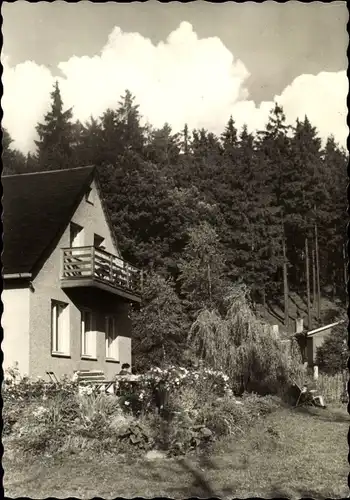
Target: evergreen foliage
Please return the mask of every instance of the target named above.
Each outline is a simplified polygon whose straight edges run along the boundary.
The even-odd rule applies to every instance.
[[[76,137],[77,129],[72,122],[72,109],[63,110],[63,103],[58,83],[57,81],[51,94],[51,110],[45,115],[43,123],[39,123],[36,128],[39,138],[35,143],[37,147],[37,159],[39,169],[48,170],[55,170],[76,167],[75,153]]]
[[[152,345],[157,352],[166,352],[169,359],[177,359],[176,345],[182,345],[178,337],[180,326],[195,320],[205,322],[211,335],[227,335],[216,328],[218,324],[234,331],[223,302],[229,286],[241,280],[249,287],[253,303],[281,302],[283,295],[283,256],[282,241],[286,243],[289,289],[304,297],[306,289],[305,264],[305,237],[309,240],[310,256],[315,249],[315,228],[318,232],[321,293],[344,300],[347,275],[345,250],[347,204],[346,197],[348,155],[331,136],[323,146],[316,129],[306,116],[291,126],[287,125],[283,108],[276,103],[263,130],[255,134],[249,133],[246,125],[239,131],[231,115],[220,137],[205,129],[190,130],[185,123],[180,134],[173,132],[169,124],[157,129],[142,121],[136,99],[129,90],[99,117],[93,117],[86,123],[73,122],[71,109],[65,110],[57,82],[51,95],[51,108],[37,128],[36,152],[25,157],[11,148],[11,137],[3,130],[3,160],[5,173],[21,173],[26,171],[69,168],[79,165],[98,165],[102,190],[124,258],[150,272],[143,309],[135,314],[139,359]],[[158,289],[163,317],[160,323],[153,293]],[[256,340],[251,329],[244,345]],[[150,346],[141,343],[143,337],[149,338]],[[275,349],[266,340],[268,348]]]
[[[144,285],[143,302],[140,310],[134,310],[132,315],[133,329],[133,365],[135,370],[143,371],[155,366],[165,366],[181,363],[185,346],[187,328],[186,317],[183,312],[181,303],[175,291],[172,281],[150,271],[146,277]]]
[[[347,369],[347,366],[349,354],[347,342],[348,333],[345,322],[333,328],[331,334],[317,350],[316,362],[320,370],[331,375],[342,372]]]
[[[3,173],[5,175],[18,174],[26,172],[26,159],[24,155],[19,151],[11,147],[13,140],[7,130],[4,127],[2,130],[2,151]]]

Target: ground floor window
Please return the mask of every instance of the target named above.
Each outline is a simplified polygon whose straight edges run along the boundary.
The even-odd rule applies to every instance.
[[[95,316],[92,311],[85,310],[81,312],[81,355],[89,357],[96,357],[96,333]]]
[[[117,328],[117,324],[115,316],[107,316],[106,319],[106,357],[112,359],[119,359],[118,341]]]
[[[70,336],[69,325],[68,308],[68,304],[61,302],[52,300],[51,303],[51,326],[52,348],[52,353],[59,354],[70,355]]]

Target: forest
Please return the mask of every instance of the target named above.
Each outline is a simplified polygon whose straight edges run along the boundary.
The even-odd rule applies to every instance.
[[[166,309],[164,330],[179,329],[177,309],[184,309],[187,317],[193,321],[199,311],[206,307],[220,309],[224,291],[230,283],[243,283],[253,303],[262,304],[283,300],[288,323],[288,295],[293,292],[305,297],[307,288],[314,299],[319,294],[346,302],[347,265],[346,260],[347,172],[348,154],[331,135],[323,144],[316,129],[306,116],[288,127],[283,110],[276,102],[265,129],[252,134],[244,127],[238,131],[231,115],[220,137],[205,129],[190,130],[185,123],[181,133],[174,133],[167,122],[160,130],[143,123],[136,97],[126,90],[113,109],[107,109],[99,118],[93,117],[86,123],[74,122],[72,109],[65,109],[57,82],[51,94],[50,110],[36,127],[35,151],[26,156],[12,147],[12,137],[3,129],[3,175],[70,168],[92,164],[98,167],[102,190],[124,258],[145,271],[147,275],[144,304],[160,308]]]

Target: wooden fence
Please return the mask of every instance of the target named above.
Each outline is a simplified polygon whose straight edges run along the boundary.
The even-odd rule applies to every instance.
[[[338,403],[347,401],[347,385],[349,378],[349,372],[346,370],[341,373],[334,375],[329,375],[319,372],[317,381],[316,386],[319,393],[323,395],[326,403]]]

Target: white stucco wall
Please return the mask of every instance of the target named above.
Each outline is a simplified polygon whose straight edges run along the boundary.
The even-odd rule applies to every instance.
[[[14,366],[15,362],[18,362],[18,368],[22,374],[29,374],[29,334],[30,312],[30,298],[31,293],[28,288],[14,288],[3,290],[2,295],[3,309],[2,324],[4,335],[2,345],[2,349],[4,357],[3,368],[5,370],[10,367]]]

